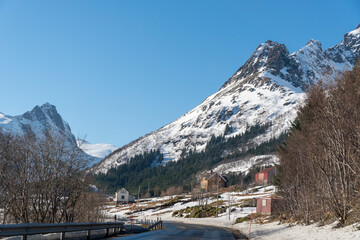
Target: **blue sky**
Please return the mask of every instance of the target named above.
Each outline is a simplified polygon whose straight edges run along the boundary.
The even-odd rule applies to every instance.
[[[173,1],[168,0],[88,1],[46,1],[31,1],[0,1],[0,112],[10,115],[18,115],[48,101],[55,105],[76,136],[85,137],[92,143],[106,142],[121,146],[145,134],[153,131],[173,121],[202,102],[205,98],[218,90],[221,86],[250,56],[259,44],[268,40],[284,43],[291,53],[302,47],[312,38],[321,41],[324,49],[339,43],[342,39],[343,34],[355,28],[360,22],[360,2],[354,0],[330,1],[229,1],[196,0]]]

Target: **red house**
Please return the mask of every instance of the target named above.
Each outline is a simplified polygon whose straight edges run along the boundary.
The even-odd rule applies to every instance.
[[[264,169],[258,173],[256,174],[255,179],[256,184],[265,185],[271,183],[276,175],[277,175],[277,172],[276,167],[270,167],[272,168],[268,168]]]
[[[256,213],[267,215],[275,214],[278,213],[279,208],[279,204],[281,199],[268,197],[261,197],[257,199]]]

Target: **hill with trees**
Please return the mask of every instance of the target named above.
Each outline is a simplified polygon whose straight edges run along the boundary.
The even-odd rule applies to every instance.
[[[278,138],[262,143],[258,145],[249,140],[264,133],[271,127],[271,123],[261,125],[259,124],[249,127],[245,133],[237,136],[226,139],[225,136],[227,134],[226,130],[223,135],[217,137],[213,136],[207,144],[205,150],[198,152],[190,150],[188,153],[184,148],[181,159],[163,164],[163,154],[158,150],[154,150],[143,154],[137,155],[130,160],[128,164],[121,165],[116,168],[111,168],[106,174],[102,173],[91,176],[96,186],[108,193],[113,193],[119,188],[124,187],[134,194],[138,192],[140,186],[141,193],[153,196],[158,196],[161,192],[165,192],[172,187],[177,187],[177,191],[190,191],[192,186],[194,187],[196,183],[196,178],[199,173],[213,168],[222,161],[232,161],[253,155],[261,155],[275,152],[277,144],[284,140],[285,135],[282,135]],[[248,184],[259,169],[255,166],[247,175],[241,173],[233,174],[229,174],[229,182],[232,184]]]

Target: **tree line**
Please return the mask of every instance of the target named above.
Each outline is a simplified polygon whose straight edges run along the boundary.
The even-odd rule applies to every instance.
[[[237,160],[244,157],[252,155],[260,155],[275,152],[277,144],[285,139],[285,134],[256,146],[250,140],[259,135],[264,133],[273,124],[268,123],[264,124],[258,124],[251,126],[242,134],[228,138],[225,137],[225,133],[229,133],[230,126],[226,128],[224,135],[216,137],[212,136],[206,146],[205,150],[198,152],[191,150],[187,151],[184,149],[180,159],[175,162],[169,162],[165,165],[158,165],[163,159],[163,154],[158,150],[153,150],[143,154],[137,155],[130,159],[129,163],[121,165],[116,168],[112,168],[105,174],[88,176],[93,179],[95,185],[107,193],[113,193],[119,188],[124,187],[128,189],[132,194],[136,195],[140,189],[140,196],[158,196],[162,193],[177,191],[185,191],[189,192],[197,184],[196,175],[200,172],[211,169],[217,164],[223,161]],[[248,175],[229,174],[229,180],[231,184],[249,184],[257,172],[251,171]],[[227,154],[224,154],[226,150]]]
[[[341,225],[347,224],[360,216],[360,112],[360,67],[357,63],[352,71],[346,72],[332,82],[320,82],[312,87],[308,94],[305,105],[299,110],[299,114],[285,143],[279,151],[281,166],[280,186],[286,203],[284,211],[293,218],[308,224],[313,221],[319,221],[323,222],[330,217],[338,219]]]

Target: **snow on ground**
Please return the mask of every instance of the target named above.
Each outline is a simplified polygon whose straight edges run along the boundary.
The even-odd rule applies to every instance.
[[[294,240],[319,240],[356,239],[360,239],[360,232],[354,225],[343,228],[334,229],[332,225],[318,227],[314,224],[309,226],[299,225],[290,226],[289,224],[280,224],[277,222],[271,222],[273,223],[261,224],[252,224],[251,229],[251,239],[256,239],[260,240],[271,239]],[[236,224],[234,228],[248,235],[250,223],[245,221],[244,223]]]
[[[233,228],[240,231],[244,234],[248,236],[251,221],[235,224],[236,219],[240,217],[244,217],[256,212],[256,207],[242,207],[233,205],[239,205],[243,200],[247,200],[263,196],[271,196],[275,191],[275,186],[268,186],[266,187],[254,187],[241,192],[230,192],[222,193],[220,200],[224,201],[224,205],[228,206],[229,199],[236,211],[231,212],[230,217],[228,211],[224,213],[220,214],[218,218],[211,217],[207,218],[190,218],[172,217],[173,211],[179,210],[198,205],[198,201],[191,201],[190,195],[185,195],[181,196],[181,201],[170,207],[164,208],[160,206],[174,198],[172,196],[145,199],[141,202],[134,205],[133,210],[141,208],[145,209],[152,207],[149,209],[131,214],[135,220],[148,219],[154,220],[158,217],[166,221],[176,221],[184,223],[193,224],[211,225],[221,227]],[[283,239],[287,240],[298,239],[320,240],[327,239],[360,239],[360,231],[356,229],[358,226],[354,225],[343,228],[333,228],[334,225],[329,225],[318,227],[314,224],[309,226],[299,225],[280,224],[279,222],[271,222],[262,224],[251,223],[251,239]],[[111,217],[124,218],[128,217],[129,205],[123,205],[118,207],[112,206],[108,206],[106,212]],[[207,204],[215,203],[216,199],[209,199]]]
[[[280,224],[279,222],[270,222],[272,223],[258,224],[251,223],[251,229],[250,238],[260,240],[274,239],[289,240],[327,240],[360,239],[360,232],[355,225],[353,225],[343,228],[334,229],[332,224],[330,225],[319,227],[314,224],[309,226],[299,225]],[[184,223],[193,224],[211,225],[221,227],[225,227],[235,229],[247,236],[249,235],[250,225],[249,221],[237,224],[233,224],[233,218],[229,221],[225,213],[220,218],[207,218],[177,219],[174,221],[179,221]],[[173,221],[173,219],[168,219]]]
[[[132,207],[133,214],[132,215],[134,219],[142,220],[143,219],[156,219],[160,216],[163,220],[172,221],[178,221],[186,223],[196,223],[212,225],[215,223],[220,224],[225,227],[230,227],[238,217],[243,217],[256,212],[256,207],[246,207],[242,208],[238,206],[234,208],[237,210],[231,213],[229,221],[228,212],[220,214],[218,218],[188,218],[172,217],[172,213],[175,211],[199,205],[199,201],[191,201],[191,195],[183,195],[180,202],[175,203],[173,206],[165,208],[161,206],[174,198],[170,196],[146,199],[141,202],[134,204]],[[229,200],[232,205],[240,205],[243,201],[263,196],[269,196],[273,194],[275,190],[275,186],[269,186],[267,187],[255,187],[242,192],[228,192],[220,194],[221,198],[218,199],[222,201],[224,206],[228,206]],[[121,219],[128,218],[129,206],[125,204],[117,207],[113,205],[107,206],[105,213],[110,219],[116,215],[117,219]],[[207,204],[216,203],[216,199],[212,198],[208,198]],[[136,210],[141,208],[147,210],[136,212]]]
[[[279,163],[279,159],[277,156],[273,155],[259,155],[261,156],[256,156],[249,158],[241,159],[237,161],[222,164],[217,166],[213,171],[218,172],[222,174],[226,174],[230,172],[237,173],[243,173],[247,174],[252,166],[257,165],[263,165],[261,166],[270,165],[274,165]]]

